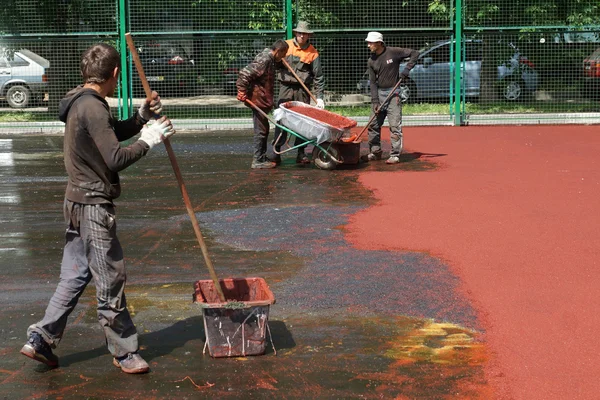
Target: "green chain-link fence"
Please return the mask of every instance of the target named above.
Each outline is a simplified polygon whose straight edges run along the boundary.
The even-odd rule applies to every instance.
[[[596,123],[600,121],[598,94],[600,73],[600,7],[596,1],[585,0],[561,1],[406,0],[402,1],[376,0],[274,0],[268,1],[224,0],[5,0],[0,15],[0,132],[60,130],[62,125],[56,121],[58,102],[69,89],[80,83],[79,60],[81,53],[92,44],[101,41],[112,44],[123,53],[124,70],[118,96],[110,101],[116,115],[127,116],[142,102],[143,92],[136,71],[132,67],[124,41],[124,33],[131,32],[151,86],[161,94],[167,115],[177,121],[178,128],[211,129],[251,126],[249,110],[236,100],[235,82],[239,70],[259,52],[278,38],[290,38],[297,20],[309,21],[315,33],[312,42],[321,54],[326,84],[325,100],[327,109],[355,118],[363,125],[369,117],[370,103],[366,65],[369,54],[364,38],[370,30],[382,32],[386,45],[419,49],[422,55],[403,89],[405,123],[409,125],[574,122]]]

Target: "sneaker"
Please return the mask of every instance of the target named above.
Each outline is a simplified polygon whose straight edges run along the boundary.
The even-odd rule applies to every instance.
[[[380,152],[376,153],[369,153],[367,156],[367,161],[372,161],[381,160],[382,158],[382,153]]]
[[[400,159],[399,156],[390,156],[386,162],[388,164],[393,164],[400,163]]]
[[[149,366],[145,360],[137,353],[129,353],[125,356],[117,358],[113,358],[113,364],[124,372],[130,374],[136,374],[145,373],[149,371]]]
[[[251,164],[251,168],[254,169],[269,169],[274,168],[277,166],[275,162],[267,161],[269,160],[261,161],[253,160]]]
[[[310,164],[310,160],[306,154],[304,153],[299,153],[298,156],[297,154],[296,163],[301,164]]]
[[[43,363],[50,367],[54,367],[58,366],[58,357],[54,355],[50,346],[43,338],[40,334],[36,332],[32,332],[29,337],[28,341],[21,349],[20,353],[30,358]]]

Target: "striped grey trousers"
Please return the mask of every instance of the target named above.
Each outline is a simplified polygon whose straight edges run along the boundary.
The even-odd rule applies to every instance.
[[[93,277],[96,285],[97,315],[104,332],[109,351],[116,358],[138,350],[138,337],[137,332],[127,308],[124,290],[126,279],[126,273],[123,258],[123,251],[116,234],[115,208],[111,204],[88,205],[71,202],[65,199],[64,208],[65,221],[67,225],[66,242],[64,249],[59,283],[54,294],[50,300],[42,320],[28,328],[28,335],[34,331],[40,333],[52,347],[56,347],[63,336],[69,314],[72,312],[84,290]]]

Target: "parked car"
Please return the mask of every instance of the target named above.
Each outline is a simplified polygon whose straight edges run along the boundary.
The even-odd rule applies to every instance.
[[[25,108],[37,100],[42,101],[47,91],[47,70],[49,66],[48,60],[26,49],[21,49],[14,52],[4,48],[0,48],[0,97],[4,98],[10,107],[15,108]]]
[[[157,91],[160,95],[173,96],[192,95],[196,94],[198,87],[198,72],[194,61],[188,54],[183,47],[177,44],[160,42],[162,43],[152,43],[138,48],[139,57],[144,69],[145,74],[151,88]],[[142,86],[133,84],[133,93],[134,97],[144,96],[144,94]]]
[[[420,98],[446,98],[450,96],[451,81],[453,77],[454,62],[450,63],[450,56],[454,42],[448,40],[437,42],[420,50],[420,54],[417,64],[410,72],[409,81],[400,85],[400,95],[403,101],[410,101]],[[537,89],[539,78],[534,65],[526,57],[521,55],[518,49],[512,43],[498,45],[509,47],[501,49],[508,54],[507,60],[498,64],[497,69],[497,81],[501,96],[508,101],[517,101],[532,93]],[[481,79],[483,52],[483,42],[479,40],[465,40],[465,58],[462,81],[465,96],[471,98],[480,96],[481,91]],[[370,94],[368,74],[364,74],[357,86],[360,91],[366,94]],[[400,72],[404,69],[406,63],[401,63]]]
[[[600,98],[600,48],[597,48],[591,55],[587,57],[583,60],[583,68],[584,90],[585,95],[592,98]]]

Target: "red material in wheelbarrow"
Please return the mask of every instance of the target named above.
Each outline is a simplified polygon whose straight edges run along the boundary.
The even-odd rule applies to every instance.
[[[305,107],[296,105],[292,102],[283,103],[287,109],[314,119],[326,125],[328,125],[341,130],[352,128],[358,125],[356,121],[338,114],[325,110],[320,109],[313,107]]]

